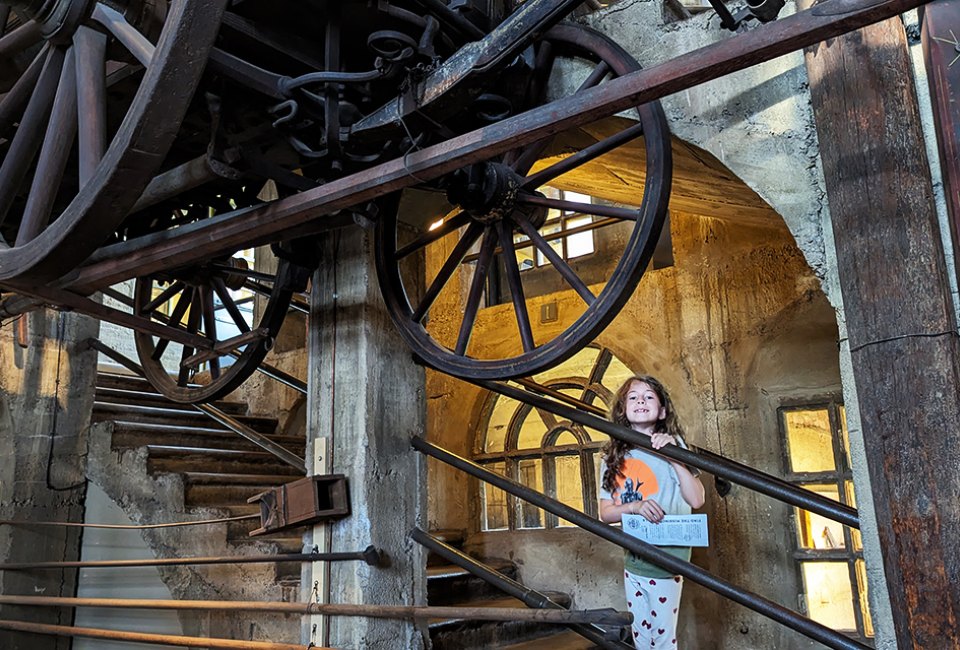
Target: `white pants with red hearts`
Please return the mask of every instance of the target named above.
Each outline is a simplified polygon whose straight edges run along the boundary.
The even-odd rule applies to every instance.
[[[633,614],[632,635],[635,648],[646,650],[674,650],[678,649],[677,638],[677,621],[683,582],[682,577],[653,578],[640,576],[625,571],[625,593],[629,611]]]

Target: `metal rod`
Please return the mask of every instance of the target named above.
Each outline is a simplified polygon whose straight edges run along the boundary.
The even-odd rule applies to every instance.
[[[862,644],[759,595],[736,586],[689,562],[681,560],[659,548],[644,542],[616,528],[508,478],[491,472],[476,464],[415,436],[412,440],[413,447],[426,455],[446,463],[564,519],[643,558],[667,570],[691,580],[727,598],[743,605],[835,650],[868,650],[868,646]]]
[[[859,529],[859,519],[856,509],[818,495],[780,479],[712,453],[702,454],[673,445],[668,445],[654,452],[682,463],[693,466],[794,506],[816,513],[845,525]],[[584,413],[546,398],[502,383],[483,380],[465,380],[489,390],[548,411],[582,425],[596,429],[610,436],[653,452],[649,437],[605,419]]]
[[[4,620],[0,620],[0,628],[31,633],[68,637],[78,637],[104,639],[172,646],[206,648],[216,650],[305,650],[304,644],[295,644],[194,637],[176,635],[154,634],[81,627],[53,625]],[[311,650],[332,650],[334,649],[311,645]]]
[[[257,368],[257,371],[305,395],[307,392],[307,383],[285,372],[265,363],[260,363]],[[229,354],[235,358],[239,358],[239,353],[233,352]]]
[[[460,607],[456,606],[426,607],[371,604],[337,604],[210,600],[175,600],[10,596],[0,596],[0,604],[53,607],[93,607],[161,610],[253,611],[295,614],[398,619],[417,619],[448,618],[493,621],[520,621],[555,624],[591,623],[615,626],[629,625],[633,618],[631,614],[610,608],[586,610],[527,609],[503,607]]]
[[[319,553],[276,554],[256,556],[223,556],[172,558],[155,558],[124,560],[78,561],[65,561],[22,563],[0,563],[0,570],[12,571],[75,568],[104,568],[161,566],[222,565],[291,562],[305,563],[327,561],[327,562],[360,560],[369,563],[371,547],[362,552]]]
[[[549,597],[510,578],[441,541],[418,528],[414,528],[410,535],[413,540],[450,562],[464,569],[511,596],[520,600],[529,607],[537,609],[565,609],[560,605],[553,601]],[[591,625],[569,624],[569,628],[600,646],[609,650],[626,650],[633,647],[619,641],[607,638],[604,630]]]

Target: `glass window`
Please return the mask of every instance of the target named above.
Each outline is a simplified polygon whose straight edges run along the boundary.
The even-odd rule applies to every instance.
[[[483,483],[484,511],[485,515],[484,528],[490,530],[507,529],[509,525],[508,518],[506,493],[488,483]],[[486,469],[498,474],[505,475],[505,462],[486,464]]]
[[[564,504],[581,511],[585,509],[582,480],[580,470],[580,461],[579,456],[558,456],[556,460],[557,499]],[[574,525],[560,518],[558,526],[572,526]]]
[[[791,469],[795,473],[833,470],[836,466],[833,450],[833,436],[827,409],[797,410],[783,412],[784,416]]]
[[[799,565],[803,584],[803,596],[809,617],[831,628],[843,631],[865,640],[874,636],[867,599],[866,578],[862,555],[862,541],[859,531],[842,525],[829,518],[800,509],[794,509],[797,533],[795,557]],[[856,503],[848,453],[849,448],[843,405],[832,401],[822,404],[781,409],[782,432],[787,453],[786,465],[787,479],[820,496],[854,507]]]
[[[550,413],[530,408],[515,400],[490,395],[491,406],[485,411],[488,415],[479,443],[482,455],[478,462],[498,473],[515,472],[519,482],[580,511],[595,514],[600,456],[599,451],[608,439],[606,435]],[[587,400],[604,409],[609,408],[608,401],[619,385],[608,385],[606,378],[599,385],[596,378],[605,374],[616,378],[624,372],[632,374],[610,351],[596,346],[588,346],[556,368],[535,377],[535,381],[579,400]],[[571,525],[515,497],[485,485],[481,489],[483,513],[481,526],[483,530],[499,530],[511,527],[523,528],[567,526]],[[566,447],[565,451],[545,451],[555,447]],[[610,374],[609,367],[617,368],[617,372]]]
[[[857,630],[854,612],[848,563],[842,562],[803,562],[802,567],[807,609],[810,618],[834,630],[848,632]]]
[[[542,463],[538,458],[528,460],[521,460],[518,465],[519,482],[539,492],[543,493],[543,484]],[[541,509],[523,500],[519,500],[520,509],[519,528],[539,528],[543,526],[543,513]]]

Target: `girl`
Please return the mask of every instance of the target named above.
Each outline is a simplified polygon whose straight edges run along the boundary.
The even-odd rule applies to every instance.
[[[704,502],[704,488],[699,478],[684,465],[633,446],[629,443],[612,438],[603,451],[599,511],[600,519],[607,523],[620,522],[623,514],[638,514],[656,524],[666,515],[690,514],[692,508],[700,508]],[[676,626],[683,579],[626,551],[625,560],[625,592],[629,609],[634,616],[632,634],[636,648],[656,650],[677,648]],[[625,382],[617,392],[610,418],[614,422],[649,436],[654,450],[674,443],[686,448],[673,405],[665,388],[652,376],[635,376]],[[678,558],[689,561],[691,551],[689,547],[660,547]]]

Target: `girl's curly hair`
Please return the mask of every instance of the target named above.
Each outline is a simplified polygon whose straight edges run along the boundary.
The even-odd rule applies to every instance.
[[[668,392],[660,381],[649,375],[635,375],[625,381],[617,391],[609,416],[610,421],[625,427],[630,427],[626,414],[626,398],[634,381],[645,383],[655,392],[666,411],[666,417],[658,421],[655,431],[667,433],[682,441],[683,433]],[[602,450],[604,462],[607,468],[602,478],[602,488],[611,494],[615,490],[617,478],[623,476],[623,467],[626,454],[636,447],[631,443],[612,437]]]

